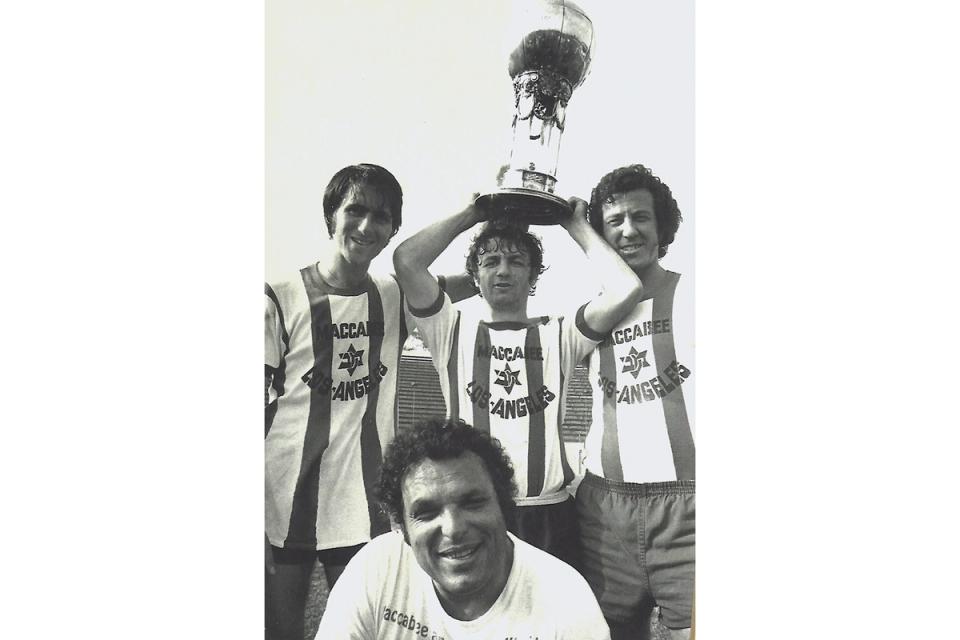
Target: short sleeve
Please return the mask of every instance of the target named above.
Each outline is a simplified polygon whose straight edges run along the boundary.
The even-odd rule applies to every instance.
[[[579,306],[574,321],[567,318],[560,318],[561,366],[565,377],[569,378],[578,364],[604,339],[604,335],[594,332],[586,323],[584,317],[584,311],[586,304]]]
[[[581,586],[570,594],[572,602],[570,606],[554,609],[561,615],[567,618],[558,628],[558,640],[611,640],[609,628],[593,593],[584,580]]]
[[[430,351],[435,367],[439,370],[443,370],[447,365],[451,357],[453,336],[459,312],[453,305],[448,295],[441,290],[438,300],[430,308],[422,310],[409,309],[426,347]]]
[[[283,325],[282,312],[275,294],[270,286],[266,284],[265,305],[265,337],[264,360],[265,365],[275,369],[279,368],[284,354],[284,339],[285,329]]]
[[[377,618],[375,614],[376,607],[374,590],[381,585],[382,579],[373,552],[378,545],[368,544],[352,558],[330,592],[325,611],[320,623],[315,639],[340,638],[347,640],[375,640],[377,631],[376,626]]]

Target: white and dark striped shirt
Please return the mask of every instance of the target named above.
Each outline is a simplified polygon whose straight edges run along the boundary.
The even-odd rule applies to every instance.
[[[324,282],[314,264],[289,281],[266,286],[265,331],[265,364],[271,380],[266,393],[265,469],[266,473],[266,529],[271,544],[285,548],[318,550],[360,544],[390,529],[387,517],[379,509],[373,493],[379,474],[383,450],[396,434],[397,380],[400,353],[408,332],[402,293],[394,277],[369,276],[365,284],[355,291],[337,289]]]
[[[619,482],[644,483],[695,479],[693,400],[694,385],[692,291],[683,285],[679,274],[668,271],[666,280],[650,298],[641,301],[611,332],[589,357],[589,375],[593,388],[592,419],[585,446],[587,470],[596,475]]]
[[[577,363],[593,349],[602,337],[586,327],[581,306],[574,323],[561,318],[540,317],[526,322],[488,322],[462,313],[451,304],[449,297],[442,292],[430,309],[411,311],[438,372],[449,417],[463,420],[499,439],[513,463],[518,491],[517,506],[559,503],[568,497],[565,487],[575,477],[566,457],[561,435],[563,397],[567,382]]]

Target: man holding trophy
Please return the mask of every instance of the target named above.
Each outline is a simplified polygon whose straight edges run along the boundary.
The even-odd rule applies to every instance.
[[[394,265],[409,306],[438,371],[450,419],[460,418],[500,439],[515,467],[518,488],[516,525],[510,528],[522,539],[572,564],[578,565],[578,547],[572,503],[566,488],[574,476],[566,458],[560,432],[562,395],[575,366],[640,298],[644,289],[639,279],[587,223],[583,200],[570,199],[575,212],[559,222],[596,268],[596,277],[605,284],[604,293],[581,305],[574,320],[560,317],[528,317],[526,306],[544,266],[540,239],[519,226],[499,219],[486,223],[474,238],[467,260],[467,270],[474,277],[486,307],[483,317],[473,317],[456,309],[428,270],[431,264],[458,235],[483,221],[486,213],[475,204],[420,231],[400,245],[394,253]]]
[[[438,371],[450,418],[463,420],[501,440],[517,471],[517,521],[512,529],[520,538],[576,566],[580,563],[576,521],[567,487],[575,476],[566,458],[560,431],[564,388],[576,365],[641,297],[643,283],[587,223],[585,202],[575,198],[565,201],[554,193],[556,167],[567,102],[588,71],[593,43],[592,23],[581,10],[570,2],[554,1],[537,4],[517,24],[522,28],[508,64],[515,95],[511,160],[497,191],[478,197],[474,205],[421,231],[400,245],[394,254],[395,267],[409,306]],[[544,269],[541,240],[526,230],[529,223],[562,225],[597,271],[592,275],[605,285],[603,293],[582,305],[573,320],[560,317],[528,317],[527,304]],[[488,221],[474,237],[466,264],[487,306],[483,317],[471,317],[453,307],[430,273],[429,266],[456,237],[484,220]]]
[[[672,638],[688,638],[692,620],[695,559],[695,463],[693,435],[693,321],[687,313],[692,307],[692,288],[680,274],[665,270],[659,263],[678,230],[681,214],[669,187],[641,164],[619,168],[605,175],[591,192],[590,223],[645,284],[642,298],[589,356],[589,374],[593,387],[592,419],[585,445],[586,476],[578,488],[576,500],[583,555],[582,571],[595,592],[615,640],[649,637],[651,613],[658,607],[659,622],[669,629]]]

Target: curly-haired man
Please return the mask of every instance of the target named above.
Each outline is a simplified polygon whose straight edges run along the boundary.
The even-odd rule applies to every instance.
[[[681,275],[664,269],[659,263],[678,230],[681,214],[668,186],[641,164],[619,168],[605,175],[592,192],[589,222],[644,283],[644,295],[589,356],[589,375],[594,384],[592,419],[585,445],[585,477],[578,489],[576,502],[582,546],[582,571],[597,595],[615,640],[648,637],[653,607],[659,607],[660,620],[676,638],[689,637],[694,581],[695,496],[693,424],[693,347],[692,288]]]
[[[511,463],[497,440],[461,421],[437,419],[422,422],[396,438],[385,453],[379,486],[381,501],[401,529],[375,538],[354,557],[331,592],[316,638],[341,638],[353,640],[402,640],[413,637],[434,638],[552,638],[574,640],[609,640],[609,631],[589,586],[571,567],[508,533],[506,524],[513,507],[511,499],[516,490]]]
[[[579,307],[575,319],[528,316],[527,303],[544,269],[541,240],[521,227],[487,223],[474,238],[465,266],[476,282],[485,305],[485,315],[476,317],[456,309],[428,270],[431,264],[456,236],[482,221],[485,213],[473,205],[426,228],[401,244],[394,253],[394,264],[410,308],[439,374],[449,417],[465,419],[502,442],[518,472],[517,525],[511,530],[524,540],[576,566],[579,554],[574,504],[567,487],[575,476],[566,459],[561,432],[561,397],[577,363],[592,350],[616,321],[639,301],[643,286],[638,278],[588,224],[583,200],[570,200],[577,212],[560,223],[585,253],[595,270],[592,275],[605,284],[605,292]]]

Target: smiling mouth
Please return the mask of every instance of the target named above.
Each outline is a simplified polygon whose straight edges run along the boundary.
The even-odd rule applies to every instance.
[[[363,239],[354,237],[350,239],[356,244],[363,246],[369,246],[374,244],[374,241],[371,239]]]
[[[480,544],[474,545],[466,545],[438,552],[438,555],[443,559],[455,561],[463,561],[472,558],[480,548]]]
[[[622,253],[629,254],[637,252],[641,250],[643,246],[642,244],[632,244],[628,245],[624,245],[619,248],[619,251]]]

